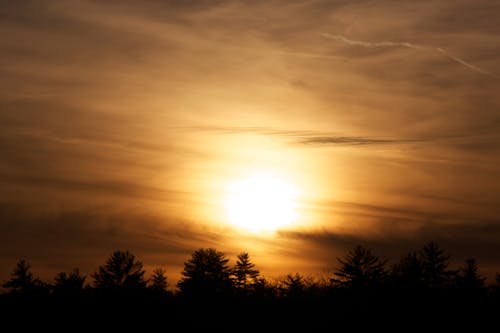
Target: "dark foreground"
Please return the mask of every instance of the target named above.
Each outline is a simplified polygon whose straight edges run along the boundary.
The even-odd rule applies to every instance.
[[[53,331],[93,330],[115,332],[125,330],[191,331],[209,330],[220,332],[300,331],[309,332],[368,329],[372,330],[381,328],[387,331],[405,331],[420,330],[431,331],[470,328],[476,331],[489,325],[496,328],[500,317],[500,297],[496,294],[467,295],[459,293],[364,292],[360,293],[336,291],[329,294],[310,297],[289,297],[285,298],[265,297],[222,297],[192,298],[170,295],[133,295],[129,294],[103,295],[79,295],[60,297],[51,296],[0,295],[2,324],[15,330],[46,329]]]

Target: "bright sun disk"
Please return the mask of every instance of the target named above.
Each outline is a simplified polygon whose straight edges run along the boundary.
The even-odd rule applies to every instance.
[[[253,231],[272,231],[292,223],[297,219],[296,204],[297,190],[289,183],[275,176],[261,175],[251,177],[233,182],[227,187],[226,211],[229,222],[235,226],[244,228]]]

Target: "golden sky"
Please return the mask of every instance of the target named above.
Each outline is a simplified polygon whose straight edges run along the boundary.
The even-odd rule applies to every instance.
[[[163,266],[174,281],[190,253],[198,247],[213,246],[233,257],[246,249],[264,275],[298,272],[316,274],[333,269],[335,258],[357,243],[367,244],[379,255],[394,260],[434,238],[459,262],[474,256],[485,273],[500,271],[500,23],[500,4],[497,0],[399,1],[67,1],[0,1],[0,279],[5,279],[18,258],[25,257],[32,262],[35,273],[46,276],[77,266],[90,273],[116,248],[129,249],[149,267]],[[297,219],[291,224],[266,233],[237,231],[228,221],[226,207],[227,186],[261,173],[274,175],[296,189]]]

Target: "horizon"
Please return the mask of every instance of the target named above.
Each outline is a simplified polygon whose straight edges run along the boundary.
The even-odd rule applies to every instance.
[[[285,279],[289,276],[299,275],[306,280],[311,279],[310,282],[328,285],[328,281],[336,276],[335,275],[342,266],[339,262],[340,259],[344,260],[348,254],[353,248],[348,249],[341,257],[337,257],[336,263],[330,267],[326,267],[321,271],[306,273],[296,271],[278,272],[273,275],[266,275],[261,273],[258,262],[257,263],[249,252],[241,251],[231,256],[215,248],[211,248],[223,253],[228,260],[228,267],[234,267],[240,253],[248,253],[251,263],[255,265],[255,269],[259,272],[259,276],[271,284],[275,284]],[[177,292],[178,290],[178,283],[182,276],[182,271],[186,268],[185,263],[192,258],[193,253],[202,249],[205,250],[210,248],[197,248],[193,250],[182,264],[180,270],[176,272],[161,266],[152,266],[142,261],[140,257],[135,256],[134,252],[127,249],[115,249],[115,251],[124,251],[129,252],[136,257],[134,258],[143,265],[145,273],[144,278],[149,283],[155,269],[164,269],[164,275],[167,280],[167,290]],[[25,260],[31,266],[30,270],[36,278],[40,278],[43,283],[52,284],[55,276],[59,273],[68,273],[73,270],[77,269],[81,275],[85,277],[84,286],[93,287],[95,282],[94,275],[105,263],[104,259],[93,271],[82,271],[78,266],[74,266],[70,269],[63,271],[54,271],[53,276],[39,276],[33,268],[33,263],[27,258],[19,258],[16,263],[20,260]],[[412,249],[404,253],[400,253],[396,260],[391,260],[377,255],[376,251],[370,248],[366,248],[384,263],[384,268],[388,274],[391,274],[393,268],[408,254],[412,252],[422,255],[423,246],[434,241],[428,241],[419,249]],[[498,283],[497,279],[500,273],[494,272],[495,276],[485,274],[479,264],[477,275],[485,278],[485,287],[493,287]],[[441,248],[444,252],[444,256],[450,256],[448,269],[458,272],[466,266],[466,261],[459,264],[453,258],[445,249]],[[0,290],[7,291],[3,284],[8,279],[5,279],[0,286]],[[111,253],[106,258],[107,261],[110,257]],[[470,257],[466,259],[476,259]],[[361,243],[357,245],[363,246]]]

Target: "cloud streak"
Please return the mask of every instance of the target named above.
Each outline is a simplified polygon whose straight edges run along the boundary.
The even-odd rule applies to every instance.
[[[405,47],[415,49],[426,49],[426,47],[419,46],[411,43],[405,42],[382,41],[380,42],[370,42],[358,40],[353,40],[341,35],[332,35],[328,33],[320,33],[324,38],[342,42],[354,46],[360,46],[368,48],[387,47]]]
[[[308,146],[346,146],[357,147],[376,145],[422,144],[429,143],[452,146],[464,149],[467,147],[461,147],[462,142],[477,142],[475,149],[482,148],[488,150],[495,148],[492,141],[493,139],[488,137],[489,131],[469,133],[465,133],[424,135],[409,137],[388,137],[337,134],[311,129],[281,129],[263,126],[194,126],[192,127],[172,127],[171,130],[201,131],[227,135],[251,134],[282,137],[286,139],[291,139],[293,144],[300,144]]]
[[[0,174],[0,183],[31,187],[36,187],[56,189],[64,191],[86,192],[120,196],[138,198],[145,198],[159,200],[156,198],[172,194],[179,195],[183,192],[151,187],[131,182],[114,180],[98,180],[94,179],[88,180],[74,179],[67,179],[59,177],[24,175],[7,174]]]
[[[146,265],[169,267],[169,279],[175,280],[182,269],[183,262],[194,248],[205,246],[214,246],[224,241],[228,235],[203,229],[192,222],[176,218],[161,217],[131,209],[125,209],[90,207],[74,210],[66,210],[55,212],[45,211],[41,214],[29,213],[20,205],[7,204],[0,202],[0,217],[4,223],[0,223],[0,241],[2,245],[0,252],[0,263],[4,265],[0,279],[7,279],[7,273],[18,258],[26,257],[33,263],[37,274],[50,278],[56,273],[56,268],[71,267],[79,267],[85,272],[91,273],[114,249],[129,249],[141,258]]]
[[[495,76],[494,74],[471,64],[468,62],[456,56],[451,54],[445,50],[439,47],[435,47],[420,45],[415,44],[407,42],[381,41],[376,42],[372,42],[357,40],[350,39],[342,35],[334,35],[327,33],[321,33],[321,36],[327,39],[336,41],[353,46],[358,46],[368,48],[395,47],[403,47],[418,50],[424,50],[436,52],[445,57],[471,70],[479,73],[485,75],[491,76]]]
[[[427,224],[408,235],[400,234],[395,234],[390,237],[381,237],[375,234],[367,235],[327,231],[301,231],[281,232],[280,236],[284,239],[295,240],[302,244],[302,248],[312,260],[322,257],[321,261],[326,262],[329,257],[333,269],[336,263],[335,257],[342,257],[348,249],[358,244],[362,244],[373,249],[375,253],[390,260],[390,263],[395,263],[402,256],[409,251],[421,249],[424,243],[431,240],[435,241],[451,255],[452,266],[456,267],[462,264],[465,259],[472,256],[480,263],[484,273],[492,277],[495,272],[495,266],[499,259],[500,248],[497,241],[500,234],[500,229],[498,225],[451,225],[447,226]],[[489,230],[486,235],[483,230]]]
[[[378,145],[401,144],[421,141],[422,140],[408,139],[389,139],[366,137],[361,137],[333,136],[319,136],[313,137],[305,138],[299,142],[303,144],[310,145],[323,145],[346,146],[357,146]]]
[[[358,146],[379,145],[400,144],[425,141],[422,139],[391,138],[368,137],[362,136],[333,135],[319,131],[309,130],[282,130],[269,127],[230,127],[208,126],[201,126],[199,127],[190,127],[186,129],[206,131],[224,134],[243,134],[248,133],[262,135],[279,136],[287,138],[294,138],[294,143],[307,145],[338,146]]]

